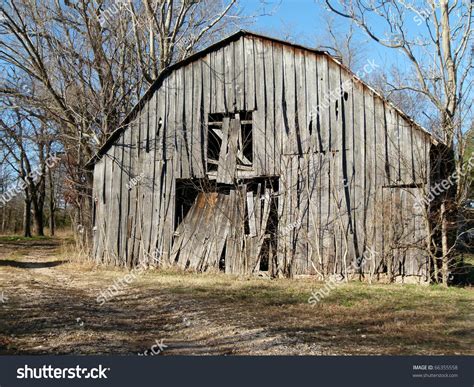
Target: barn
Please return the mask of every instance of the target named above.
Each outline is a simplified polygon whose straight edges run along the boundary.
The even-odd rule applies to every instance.
[[[430,157],[439,145],[437,140],[326,52],[311,49],[246,31],[241,31],[168,68],[157,80],[90,162],[94,169],[94,257],[98,262],[129,267],[144,266],[174,266],[193,271],[220,271],[230,274],[284,277],[313,276],[320,278],[336,275],[341,278],[368,277],[373,279],[406,282],[426,282],[429,277],[429,258],[426,252],[428,225],[423,199],[430,186]]]

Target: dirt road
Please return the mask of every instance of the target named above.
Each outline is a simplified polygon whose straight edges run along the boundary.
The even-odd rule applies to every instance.
[[[448,290],[416,286],[349,284],[342,286],[315,308],[306,303],[312,290],[323,285],[304,281],[235,278],[218,274],[204,275],[151,271],[134,275],[126,280],[127,272],[116,269],[95,268],[90,264],[78,264],[61,250],[60,241],[47,239],[32,241],[0,241],[0,354],[138,354],[161,348],[163,355],[192,354],[279,354],[457,354],[473,353],[472,324],[473,290],[469,289]],[[110,298],[104,296],[107,289],[114,293],[113,286],[121,292]],[[107,299],[102,303],[97,300],[101,294]]]

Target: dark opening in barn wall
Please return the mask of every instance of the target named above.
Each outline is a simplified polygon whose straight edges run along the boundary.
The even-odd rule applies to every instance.
[[[267,271],[276,260],[278,220],[277,211],[278,205],[275,193],[278,189],[278,180],[261,178],[242,181],[234,185],[220,184],[205,179],[183,180],[177,181],[176,194],[175,229],[172,248],[171,261],[183,268],[199,271],[218,270],[236,274]]]

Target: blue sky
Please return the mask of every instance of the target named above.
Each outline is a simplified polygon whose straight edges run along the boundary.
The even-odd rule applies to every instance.
[[[324,4],[324,0],[266,0],[261,2],[260,0],[241,0],[242,11],[246,14],[254,14],[261,15],[263,11],[271,13],[271,15],[258,16],[254,22],[249,28],[250,30],[285,39],[289,39],[306,46],[315,47],[321,42],[320,38],[326,34],[326,19],[333,18],[336,24],[340,26],[344,30],[346,24],[343,18],[339,17],[325,8]],[[387,49],[372,41],[363,33],[356,29],[356,35],[357,39],[364,43],[364,47],[367,51],[366,59],[374,59],[383,66],[387,66],[391,63],[403,62],[404,58],[394,50]]]
[[[318,48],[322,44],[331,45],[330,41],[323,39],[327,34],[327,20],[332,18],[341,31],[340,36],[345,37],[344,30],[348,29],[348,20],[327,9],[325,5],[325,0],[241,0],[242,12],[248,15],[262,15],[264,10],[270,15],[257,16],[254,21],[247,29],[294,42],[310,47]],[[373,61],[379,66],[379,70],[386,74],[390,73],[392,66],[409,78],[415,77],[415,72],[404,53],[394,49],[386,48],[372,40],[359,28],[355,26],[355,38],[357,42],[358,61],[359,67],[351,68],[356,73],[365,63]],[[428,3],[423,0],[398,0],[398,6],[404,10],[404,31],[410,40],[428,39],[428,31],[424,22],[424,16],[429,15]],[[373,16],[369,16],[368,20],[370,26],[378,37],[388,37],[388,30],[386,22]],[[424,48],[418,46],[414,48],[416,57],[427,59],[433,55],[433,49],[431,45]],[[433,113],[433,106],[429,103],[423,109],[424,115]],[[424,124],[425,117],[421,115],[418,119]],[[469,108],[468,117],[473,114]],[[452,20],[453,26],[458,20]],[[457,17],[453,12],[453,19]],[[469,97],[473,96],[471,91]]]

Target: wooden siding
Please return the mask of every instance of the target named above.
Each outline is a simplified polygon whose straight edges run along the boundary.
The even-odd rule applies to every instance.
[[[375,252],[358,273],[381,273],[386,270],[394,276],[419,275],[427,277],[426,257],[420,251],[425,238],[423,218],[415,203],[426,189],[430,136],[416,128],[392,107],[330,57],[256,36],[243,36],[171,72],[130,122],[113,145],[96,164],[94,175],[95,219],[94,254],[97,260],[124,266],[166,264],[173,264],[178,252],[173,251],[174,229],[176,179],[202,179],[207,176],[208,114],[224,114],[223,127],[229,134],[238,132],[233,114],[244,111],[252,112],[253,169],[244,171],[235,170],[234,160],[224,158],[214,179],[219,183],[233,184],[239,179],[278,177],[278,222],[276,258],[268,266],[271,273],[281,275],[317,274],[322,275],[338,274],[347,275],[355,258]],[[235,258],[227,254],[226,270],[234,274],[254,266],[256,257],[241,258],[240,247],[234,246]],[[221,246],[201,230],[200,237],[212,242],[200,252],[208,259],[192,262],[193,269],[216,268],[218,258],[209,259],[212,249],[222,250]],[[235,197],[218,196],[218,203],[228,205],[237,203]],[[231,153],[235,138],[228,137],[226,145]],[[185,268],[188,261],[182,256],[177,263]],[[217,235],[226,235],[232,231],[219,230]],[[236,188],[233,195],[247,196]],[[254,206],[250,197],[247,206]]]

